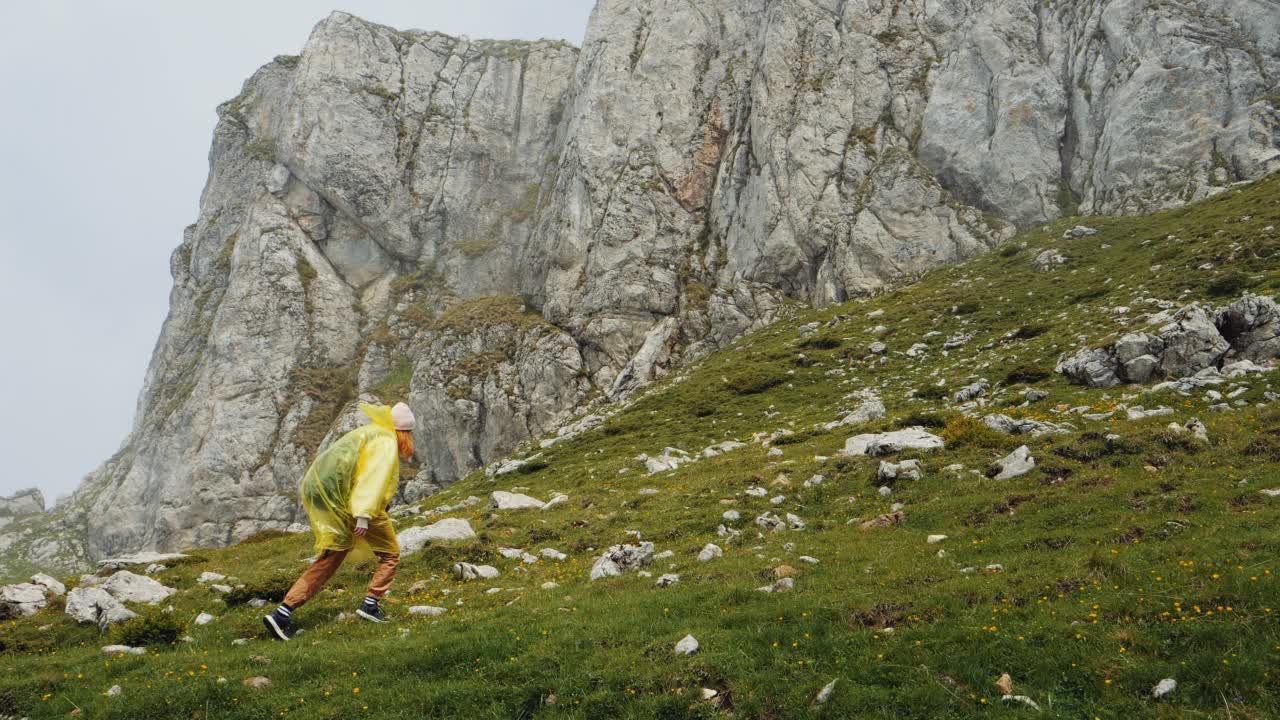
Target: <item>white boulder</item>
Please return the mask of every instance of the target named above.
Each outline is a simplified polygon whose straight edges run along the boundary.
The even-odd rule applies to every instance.
[[[136,617],[136,613],[129,610],[114,597],[99,587],[79,587],[71,590],[67,595],[65,613],[80,623],[92,622],[104,629],[109,625]]]
[[[698,651],[700,646],[697,640],[691,635],[687,635],[674,646],[674,654],[689,656],[694,654]]]
[[[1007,456],[997,461],[993,469],[997,470],[992,479],[999,480],[1006,480],[1023,475],[1035,468],[1036,464],[1035,459],[1030,455],[1028,446],[1022,445]]]
[[[490,496],[489,506],[493,509],[506,511],[510,510],[533,509],[542,509],[545,503],[527,495],[502,491],[494,491]]]
[[[31,583],[44,587],[47,591],[59,596],[64,595],[66,591],[65,584],[46,574],[38,573],[30,578]]]
[[[0,587],[0,619],[8,619],[31,616],[47,606],[46,590],[44,586],[31,583],[23,583]]]
[[[847,440],[843,451],[844,455],[852,456],[863,455],[879,456],[909,450],[929,451],[943,448],[945,444],[942,438],[926,431],[919,426],[891,432],[855,435]]]
[[[445,518],[430,525],[408,528],[399,533],[397,537],[401,550],[401,555],[406,556],[419,552],[430,542],[450,542],[474,539],[477,536],[467,520],[458,518]]]

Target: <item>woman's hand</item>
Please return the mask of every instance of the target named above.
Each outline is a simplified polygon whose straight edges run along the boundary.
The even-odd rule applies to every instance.
[[[354,530],[354,535],[357,537],[366,537],[368,530],[366,527],[361,527],[357,526]]]

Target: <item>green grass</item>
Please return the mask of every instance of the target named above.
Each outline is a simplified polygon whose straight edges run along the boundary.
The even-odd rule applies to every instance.
[[[425,718],[880,718],[1265,718],[1280,715],[1280,525],[1276,501],[1257,489],[1280,486],[1280,407],[1262,398],[1280,379],[1275,372],[1245,379],[1247,408],[1215,413],[1203,395],[1145,394],[1135,388],[1085,389],[1043,372],[1062,354],[1132,329],[1157,308],[1140,300],[1210,300],[1210,283],[1238,271],[1261,293],[1280,289],[1275,253],[1280,222],[1280,178],[1273,177],[1194,206],[1143,218],[1073,218],[1021,234],[1029,249],[1006,258],[997,252],[931,274],[910,288],[835,307],[808,310],[750,335],[646,391],[602,426],[547,450],[527,471],[491,480],[476,472],[427,502],[447,504],[517,486],[540,498],[564,491],[572,500],[551,511],[491,514],[480,505],[447,516],[467,518],[480,536],[467,544],[434,546],[405,559],[387,609],[395,622],[381,627],[336,618],[360,600],[369,567],[351,564],[296,618],[305,632],[287,646],[263,640],[257,611],[194,583],[204,569],[233,575],[262,593],[277,593],[310,556],[309,537],[271,537],[208,551],[157,576],[180,592],[169,600],[190,641],[152,647],[148,657],[103,658],[97,628],[75,626],[57,608],[0,627],[0,713],[63,718],[75,707],[94,718]],[[945,450],[923,455],[924,478],[898,482],[888,499],[876,493],[876,459],[837,455],[849,435],[919,423],[930,425],[950,440]],[[985,411],[1073,424],[1071,434],[1038,437],[998,435],[952,408],[947,397],[980,376],[994,383]],[[651,568],[656,576],[587,581],[592,559],[631,529],[676,556]],[[671,446],[694,452],[729,438],[749,442],[744,448],[650,477],[634,458]],[[865,387],[879,391],[889,415],[863,428],[813,429],[855,407]],[[1174,407],[1171,418],[1090,420],[1058,410],[1082,405],[1104,412],[1122,403]],[[457,309],[440,324],[524,321],[514,300]],[[999,483],[982,474],[993,461],[1025,443],[1038,469]],[[809,527],[760,537],[749,520],[766,511],[795,512]],[[496,553],[498,546],[560,549],[570,559],[521,567]],[[448,568],[459,560],[495,564],[504,574],[494,582],[455,583]],[[1003,705],[993,682],[1005,671],[1045,712]],[[781,563],[798,568],[794,592],[770,595],[755,592]],[[901,526],[861,531],[853,520],[888,512],[891,501],[906,504]],[[742,512],[742,539],[727,543],[714,532],[729,507]],[[1193,416],[1208,426],[1207,446],[1164,428]],[[1070,259],[1052,273],[1035,272],[1030,259],[1052,246]],[[775,457],[751,435],[792,430]],[[694,657],[675,657],[670,648],[688,632],[703,645]],[[449,613],[433,620],[404,613],[414,603],[446,606]],[[1064,242],[1060,233],[1081,221],[1098,228],[1097,236]],[[1177,678],[1178,690],[1160,703],[1148,694],[1163,677]],[[788,498],[779,508],[743,492],[754,484]],[[709,541],[727,548],[724,557],[702,564],[693,557]],[[682,580],[666,590],[652,584],[671,564]],[[839,678],[827,706],[811,704],[819,688]],[[241,681],[257,674],[271,678],[272,688],[251,691]],[[1022,408],[1024,387],[1047,391],[1049,398]],[[960,332],[974,339],[943,354],[942,342]],[[876,337],[890,346],[882,357],[862,351]],[[719,691],[722,706],[696,699],[703,687]],[[219,618],[205,627],[190,622],[202,610]],[[903,354],[917,342],[930,347],[921,358]],[[798,327],[813,322],[821,329],[803,338]],[[826,477],[821,486],[801,486],[814,473]],[[924,543],[935,532],[949,537],[937,546]],[[116,683],[123,697],[103,696]]]

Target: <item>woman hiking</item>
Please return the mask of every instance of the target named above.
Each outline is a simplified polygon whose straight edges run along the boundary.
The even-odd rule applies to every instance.
[[[310,521],[318,556],[293,585],[280,606],[262,620],[274,638],[287,641],[293,636],[292,613],[318,593],[353,549],[370,549],[378,560],[365,598],[355,612],[359,617],[374,622],[386,622],[378,603],[391,586],[400,560],[400,549],[387,508],[397,490],[400,459],[410,460],[414,454],[413,434],[415,419],[407,404],[399,403],[392,407],[361,404],[360,408],[372,421],[344,435],[316,457],[301,482],[300,495]]]

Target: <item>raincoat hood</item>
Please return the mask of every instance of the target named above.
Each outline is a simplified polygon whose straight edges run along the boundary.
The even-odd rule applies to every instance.
[[[372,405],[363,403],[358,406],[364,414],[369,417],[373,424],[395,433],[395,426],[392,417],[392,412],[390,407],[381,405]]]
[[[348,432],[336,440],[313,461],[300,484],[299,494],[311,522],[316,550],[369,550],[386,553],[398,553],[398,545],[386,511],[396,492],[401,470],[391,407],[361,403],[360,410],[373,421]],[[383,519],[392,532],[376,536],[354,538],[352,530],[358,517]]]

